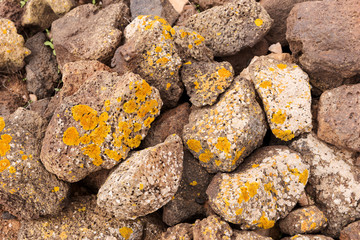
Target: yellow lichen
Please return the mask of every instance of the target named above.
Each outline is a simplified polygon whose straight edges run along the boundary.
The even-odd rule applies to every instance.
[[[70,146],[77,145],[80,143],[80,139],[79,134],[76,128],[74,127],[70,127],[64,132],[63,137],[63,141],[66,145]]]
[[[198,184],[197,181],[193,181],[190,183],[188,183],[192,186],[196,186]]]
[[[136,122],[135,124],[134,122],[134,127],[133,131],[136,132],[140,131],[142,126],[141,124]]]
[[[136,82],[135,88],[136,90],[135,95],[138,99],[138,101],[145,101],[146,96],[150,95],[152,92],[151,86],[144,80],[143,79],[141,83]]]
[[[275,221],[274,220],[270,220],[266,217],[264,211],[263,213],[259,220],[258,221],[258,227],[260,227],[264,229],[268,229],[273,227],[275,223]]]
[[[209,149],[205,149],[204,153],[201,153],[199,156],[199,160],[205,163],[206,163],[212,158],[213,158],[214,155],[213,154]]]
[[[274,71],[276,70],[272,67],[269,67],[269,71]]]
[[[98,122],[97,111],[86,105],[77,105],[73,107],[72,106],[71,112],[72,110],[73,117],[75,121],[80,121],[80,125],[82,126],[84,130],[91,130],[95,128],[97,126]]]
[[[162,48],[159,46],[158,45],[155,49],[155,53],[156,51],[158,53],[162,51]]]
[[[99,146],[95,144],[91,144],[86,146],[81,149],[82,150],[84,155],[86,155],[90,158],[94,160],[97,160],[97,164],[99,162],[98,158],[102,159],[101,158],[100,155],[101,151]]]
[[[247,187],[250,197],[254,197],[257,193],[257,189],[259,188],[259,183],[255,182],[249,183],[250,182],[246,182],[245,186]]]
[[[273,114],[271,121],[272,123],[279,124],[283,124],[285,122],[286,118],[286,113],[284,113],[280,110],[278,111],[277,112]]]
[[[139,146],[141,142],[142,138],[142,136],[141,135],[137,135],[133,138],[129,138],[124,140],[125,143],[131,148],[135,148]]]
[[[130,239],[131,235],[133,232],[134,231],[130,228],[126,227],[123,227],[119,229],[119,231],[122,237],[126,240]]]
[[[282,70],[286,68],[288,66],[285,64],[277,64],[277,67]]]
[[[13,174],[14,173],[16,172],[16,168],[12,166],[10,166],[9,169],[9,173]]]
[[[28,158],[28,156],[26,155],[22,155],[21,159],[22,157],[22,160],[27,160]]]
[[[276,129],[272,129],[272,133],[278,138],[284,141],[288,141],[294,138],[295,136],[292,132],[291,130],[284,130]]]
[[[215,146],[217,149],[226,153],[229,153],[231,145],[231,144],[226,137],[219,137],[216,145]]]
[[[114,161],[119,161],[122,157],[123,156],[119,153],[113,150],[107,149],[105,149],[104,153],[111,159],[116,160]]]
[[[12,138],[10,135],[6,134],[5,134],[1,136],[0,143],[0,156],[5,156],[8,151],[10,151],[11,148],[9,143],[11,142]]]
[[[161,65],[162,66],[166,65],[170,60],[168,58],[164,57],[159,59],[156,61],[156,63]]]
[[[5,125],[4,118],[2,117],[0,117],[0,132],[4,129]]]
[[[241,215],[243,211],[243,210],[244,209],[240,208],[236,210],[235,213],[237,215]]]
[[[98,157],[92,161],[93,165],[98,166],[100,166],[103,162],[102,158],[100,157]]]
[[[138,107],[135,100],[134,99],[130,99],[130,100],[125,103],[124,102],[123,108],[125,112],[130,114],[131,113],[135,112],[136,111]]]
[[[256,26],[260,26],[263,25],[263,20],[261,19],[256,19],[254,22]]]
[[[52,192],[56,192],[59,191],[60,188],[57,186],[53,188],[55,189],[52,190]]]
[[[190,43],[188,46],[189,49],[192,49],[193,47],[192,43],[191,45]]]
[[[171,83],[167,83],[166,88],[167,91],[171,86]]]
[[[218,75],[222,78],[229,78],[232,74],[232,73],[223,67],[222,68],[218,70]]]
[[[150,127],[150,125],[154,120],[154,118],[152,117],[148,117],[144,122],[144,126],[149,127]]]
[[[198,81],[196,81],[194,83],[195,87],[193,88],[198,89],[199,89],[199,85]]]
[[[301,173],[299,172],[297,168],[292,169],[288,168],[290,172],[294,175],[299,177],[299,182],[305,185],[306,185],[309,175],[309,171],[306,169]]]
[[[98,144],[96,145],[101,145],[104,141],[106,137],[110,132],[111,130],[111,126],[105,123],[101,122],[100,125],[91,132],[90,135],[89,135],[93,143]]]
[[[80,143],[85,144],[86,144],[90,143],[91,139],[89,135],[85,134],[81,137],[80,138]]]
[[[259,87],[262,88],[266,88],[264,89],[269,88],[272,86],[271,81],[262,81],[264,82],[260,83]]]
[[[202,149],[202,147],[200,141],[193,139],[189,139],[187,142],[187,144],[190,150],[192,150],[197,153]]]
[[[4,171],[4,170],[10,166],[10,162],[9,160],[5,158],[5,159],[0,160],[0,172]]]

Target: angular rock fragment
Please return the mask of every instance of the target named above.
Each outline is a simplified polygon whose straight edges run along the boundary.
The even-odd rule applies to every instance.
[[[245,164],[241,165],[234,173],[227,174],[217,174],[213,179],[206,192],[208,194],[210,205],[214,210],[218,214],[231,223],[239,224],[240,228],[245,230],[262,228],[267,229],[273,227],[277,220],[286,216],[296,204],[307,182],[309,173],[309,167],[305,164],[297,153],[284,146],[270,146],[259,149],[255,152],[247,159]]]
[[[339,239],[342,240],[359,240],[360,238],[360,221],[357,221],[350,224],[343,229],[341,230]]]
[[[234,233],[232,239],[233,240],[271,240],[274,238],[269,237],[265,237],[253,231],[234,231]]]
[[[24,106],[29,99],[28,92],[26,88],[26,83],[22,80],[21,75],[17,74],[10,74],[8,75],[0,75],[0,116],[5,116],[10,114],[16,111],[20,107]]]
[[[265,56],[254,59],[249,68],[249,74],[263,103],[269,124],[273,134],[278,138],[284,141],[288,141],[302,133],[311,131],[312,127],[311,108],[311,95],[308,75],[300,69],[297,65],[286,62],[280,61]]]
[[[221,220],[221,218],[215,215],[213,215],[201,220],[197,219],[193,228],[193,235],[195,240],[202,240],[215,239],[230,240],[233,233],[233,231],[227,222]]]
[[[266,132],[266,126],[264,113],[255,99],[255,92],[251,82],[238,76],[233,82],[229,89],[223,94],[215,105],[193,110],[190,115],[188,124],[184,127],[183,138],[186,145],[193,155],[200,160],[200,164],[210,173],[221,171],[228,172],[233,171],[243,160],[247,156],[254,150],[261,145]]]
[[[46,215],[57,214],[62,208],[68,195],[69,185],[57,179],[55,175],[50,174],[39,161],[40,145],[46,126],[46,122],[35,112],[19,108],[16,112],[4,118],[0,116],[0,204],[3,204],[6,210],[12,214],[22,219],[38,218],[41,215]]]
[[[180,240],[178,239],[187,240],[193,240],[193,227],[191,224],[185,223],[181,223],[173,227],[168,228],[167,231],[162,234],[160,240]]]
[[[231,55],[246,47],[252,47],[261,39],[266,35],[272,24],[272,20],[265,10],[260,4],[253,0],[239,0],[241,1],[230,2],[220,6],[214,7],[203,12],[193,15],[187,20],[186,27],[193,29],[205,38],[206,45],[214,52],[214,56],[222,56]]]
[[[23,13],[24,9],[25,8],[21,8],[21,5],[20,5],[18,0],[2,0],[0,3],[0,17],[8,19],[15,23],[15,25],[18,30],[21,29],[21,17]]]
[[[153,212],[157,210],[169,202],[176,192],[180,184],[181,175],[183,167],[183,148],[181,138],[176,135],[171,135],[162,143],[157,145],[134,153],[116,169],[111,173],[106,181],[100,189],[98,193],[97,204],[105,210],[120,219],[135,219]]]
[[[280,240],[333,240],[333,238],[323,235],[302,235],[298,234],[300,235],[296,235],[292,237],[289,237],[283,238]]]
[[[159,114],[162,104],[159,93],[138,75],[131,73],[119,76],[115,73],[100,71],[90,77],[76,93],[64,99],[61,104],[56,110],[47,129],[41,152],[41,160],[48,171],[54,173],[61,179],[71,182],[79,181],[91,173],[103,168],[110,169],[127,157],[130,149],[139,147],[141,140],[145,137],[150,125]]]

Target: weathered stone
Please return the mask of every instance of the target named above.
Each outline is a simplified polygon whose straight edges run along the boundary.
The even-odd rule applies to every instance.
[[[40,116],[44,117],[44,114],[47,108],[50,101],[50,98],[46,98],[36,101],[30,103],[29,108],[32,111],[37,112]]]
[[[141,148],[145,148],[154,146],[164,141],[169,135],[174,134],[181,136],[184,127],[189,121],[190,108],[189,103],[183,103],[177,107],[167,111],[159,116],[152,124],[152,126],[149,131],[147,135],[140,145]]]
[[[16,112],[4,118],[0,116],[0,130],[1,134],[0,147],[0,183],[0,204],[3,204],[6,210],[17,217],[26,219],[37,218],[41,215],[57,214],[62,208],[68,194],[69,186],[65,183],[59,180],[53,175],[47,172],[39,160],[40,146],[44,131],[46,127],[46,123],[37,113],[20,108]]]
[[[229,89],[223,94],[215,105],[193,110],[190,115],[188,124],[184,127],[183,138],[188,148],[194,156],[200,160],[200,164],[204,167],[211,173],[222,171],[229,172],[234,170],[243,160],[247,156],[254,150],[261,145],[266,132],[266,126],[264,113],[255,99],[255,92],[251,82],[238,76],[233,82]]]
[[[279,225],[282,232],[291,235],[309,233],[313,233],[318,232],[325,228],[327,224],[327,220],[322,211],[315,206],[311,206],[299,209],[298,209],[289,213],[285,218],[279,221]]]
[[[226,3],[231,2],[231,0],[194,0],[194,3],[198,4],[201,9],[205,10],[211,8],[215,6],[220,6],[225,4]]]
[[[185,5],[183,10],[180,15],[176,23],[176,25],[181,26],[185,26],[186,24],[187,19],[191,16],[198,13],[197,9],[196,8],[193,4],[189,4],[191,5]],[[175,1],[177,0],[173,0]]]
[[[127,5],[129,8],[130,6],[130,0],[102,0],[102,5],[103,7],[107,7],[109,5],[119,3],[123,3]],[[90,2],[92,1],[88,0],[90,4]],[[130,17],[129,20],[130,22]]]
[[[98,193],[98,197],[97,201],[98,205],[108,212],[114,215],[120,219],[135,219],[153,212],[157,210],[169,202],[176,192],[180,184],[181,175],[183,167],[183,149],[182,142],[179,136],[175,135],[171,135],[162,143],[155,146],[134,153],[116,169],[111,173],[106,181],[100,189]]]
[[[149,240],[160,239],[162,233],[166,231],[166,226],[161,220],[161,215],[156,212],[154,213],[153,213],[141,218],[141,221],[144,222],[144,231],[143,233],[144,235],[142,240]]]
[[[318,206],[324,213],[328,220],[328,226],[323,232],[330,236],[337,237],[343,227],[360,217],[360,208],[359,204],[360,198],[360,181],[359,177],[360,172],[358,168],[348,163],[350,158],[335,148],[327,145],[316,138],[314,134],[309,134],[293,142],[290,147],[302,154],[303,158],[310,166],[310,172],[309,183],[306,190],[311,194]]]
[[[228,223],[224,221],[219,217],[215,215],[213,215],[201,220],[197,219],[193,228],[193,239],[196,240],[221,239],[224,240],[230,240],[233,233],[232,229],[231,228]]]
[[[333,238],[327,236],[321,235],[294,235],[296,236],[283,238],[280,240],[333,240]]]
[[[262,6],[253,0],[242,0],[238,1],[227,3],[222,6],[217,6],[192,16],[188,20],[186,26],[196,31],[205,38],[206,45],[213,50],[215,56],[222,56],[231,55],[246,47],[252,47],[267,33],[271,26],[273,21]]]
[[[20,221],[13,216],[7,212],[2,210],[2,206],[0,204],[0,239],[7,240],[13,240],[18,239],[18,233],[20,226]]]
[[[49,123],[51,119],[52,118],[54,113],[56,109],[60,104],[62,99],[61,100],[60,93],[58,92],[51,98],[43,115],[42,115]]]
[[[18,0],[2,0],[0,3],[0,17],[8,19],[15,23],[15,25],[18,30],[21,29],[21,17],[23,13],[23,7],[22,9]]]
[[[183,10],[186,4],[190,2],[187,0],[169,0],[169,1],[172,5],[173,7],[177,12],[178,13],[180,14]]]
[[[120,74],[129,70],[140,75],[151,85],[155,87],[160,91],[161,97],[164,103],[164,107],[168,108],[175,107],[183,91],[183,87],[179,77],[179,69],[181,65],[181,59],[178,54],[175,46],[173,40],[174,29],[162,18],[155,16],[139,16],[126,27],[124,33],[126,39],[126,43],[117,49],[112,60],[112,67]]]
[[[355,221],[357,222],[354,222],[345,227],[340,233],[340,240],[359,240],[360,238],[360,221]]]
[[[169,203],[163,207],[163,220],[167,225],[172,226],[181,222],[191,219],[191,217],[205,215],[204,204],[207,198],[205,192],[207,187],[210,182],[211,178],[210,174],[208,174],[206,170],[201,167],[198,161],[197,161],[188,150],[184,151],[184,156],[183,169],[182,176],[179,188],[173,199]]]
[[[193,227],[191,224],[187,223],[181,223],[173,227],[168,228],[166,232],[162,234],[160,240],[193,240]]]
[[[273,58],[265,56],[263,57],[255,58],[249,66],[249,71],[251,79],[254,83],[256,89],[262,100],[270,127],[274,135],[281,140],[288,141],[302,133],[311,131],[312,127],[311,110],[311,95],[308,75],[300,69],[297,65],[272,59]]]
[[[21,76],[17,74],[13,74],[9,75],[0,75],[0,116],[5,116],[15,112],[17,108],[25,106],[27,101],[29,101],[29,98],[25,82],[20,78]]]
[[[76,4],[74,0],[31,0],[26,2],[25,9],[22,19],[22,26],[28,26],[37,27],[43,30],[50,27],[52,22],[71,10]]]
[[[318,120],[318,130],[317,134],[319,138],[329,143],[340,147],[344,147],[355,151],[360,152],[360,137],[359,139],[360,131],[360,83],[355,85],[343,86],[330,90],[326,91],[321,95],[319,103]]]
[[[138,147],[141,141],[146,135],[152,121],[159,115],[162,104],[158,91],[150,86],[138,75],[131,73],[119,76],[115,73],[101,71],[91,76],[75,94],[65,98],[55,112],[46,131],[41,153],[41,160],[48,171],[54,173],[61,179],[71,182],[79,181],[91,173],[103,168],[110,169],[127,157],[130,149]]]
[[[277,43],[270,45],[268,50],[273,53],[280,54],[282,53],[282,47],[280,43],[278,41]]]
[[[181,72],[182,80],[186,88],[187,93],[190,97],[190,102],[197,107],[200,107],[208,105],[213,105],[216,101],[219,95],[225,91],[230,85],[233,80],[234,76],[234,72],[232,67],[230,63],[226,62],[195,62],[193,63],[189,62],[189,64],[183,66]]]
[[[61,70],[64,63],[80,60],[97,60],[102,62],[110,60],[115,51],[116,47],[120,44],[122,32],[121,31],[127,23],[126,19],[129,14],[129,8],[124,4],[121,3],[117,4],[113,4],[100,10],[94,4],[88,4],[77,7],[69,12],[61,18],[53,22],[52,27],[53,42],[57,57],[58,65],[59,63]]]
[[[357,20],[360,13],[359,0],[349,0],[347,1],[313,1],[296,4],[290,13],[287,22],[287,30],[286,37],[289,43],[291,51],[299,63],[303,70],[309,74],[312,85],[323,91],[332,88],[337,87],[345,83],[356,83],[360,82],[360,46],[359,42],[360,36],[360,25]],[[329,34],[330,32],[335,34]]]
[[[0,17],[0,49],[0,72],[10,73],[15,72],[23,68],[24,64],[24,58],[29,55],[30,55],[31,51],[24,46],[24,39],[22,35],[17,34],[17,30],[14,23],[7,19]]]
[[[240,228],[245,230],[262,228],[267,229],[273,227],[277,220],[286,216],[293,208],[296,204],[307,182],[309,173],[308,166],[303,163],[299,155],[285,146],[268,146],[260,149],[253,153],[234,173],[226,174],[217,174],[213,179],[206,192],[209,197],[210,205],[215,211],[227,221],[238,224]]]
[[[46,238],[57,239],[67,239],[71,240],[80,239],[106,239],[111,240],[115,239],[128,240],[142,240],[144,225],[141,220],[131,221],[122,221],[107,214],[96,206],[96,196],[84,196],[75,198],[68,207],[57,216],[49,218],[42,218],[38,220],[28,221],[21,221],[22,225],[19,234],[19,239],[27,240],[48,239]]]
[[[252,231],[234,231],[234,233],[231,239],[234,240],[272,240],[272,238],[270,237],[265,237]]]
[[[308,207],[314,205],[315,205],[315,203],[311,196],[307,193],[306,192],[305,190],[301,195],[298,201],[299,206],[304,207]]]
[[[32,54],[25,59],[27,64],[25,68],[26,70],[26,80],[28,91],[36,95],[38,99],[49,97],[52,95],[60,77],[58,73],[58,69],[55,56],[53,55],[52,50],[48,47],[43,44],[47,40],[45,36],[41,31],[35,35],[26,41],[25,46],[30,50]]]

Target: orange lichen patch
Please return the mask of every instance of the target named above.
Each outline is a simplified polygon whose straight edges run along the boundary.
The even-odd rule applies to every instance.
[[[275,221],[274,220],[270,220],[266,217],[264,211],[262,215],[260,218],[257,222],[258,222],[258,227],[260,227],[264,229],[268,229],[273,227],[275,223]]]
[[[105,107],[110,106],[110,100],[106,100],[104,103],[104,105]]]
[[[305,185],[306,185],[309,175],[309,171],[306,169],[301,173],[299,172],[297,168],[292,169],[288,168],[289,171],[294,175],[299,177],[299,182]]]
[[[277,67],[282,70],[286,68],[288,66],[285,64],[277,64]]]
[[[209,149],[205,149],[204,153],[201,153],[199,156],[199,160],[205,163],[206,163],[212,158],[213,158],[214,155],[213,154]]]
[[[187,61],[189,62],[184,63],[184,65],[188,65],[192,64],[191,61]]]
[[[150,112],[150,113],[154,115],[158,113],[158,109],[157,108],[158,104],[157,100],[153,99],[149,101],[146,101],[140,108],[137,113],[138,117],[142,118],[145,117],[146,114]]]
[[[151,86],[144,80],[143,79],[141,83],[137,82],[135,84],[135,91],[136,89],[135,95],[138,99],[138,101],[145,101],[146,96],[150,95],[152,92]]]
[[[98,157],[92,161],[93,165],[98,166],[100,166],[103,162],[102,158],[100,157]]]
[[[83,152],[83,154],[88,156],[89,158],[94,159],[100,158],[100,155],[101,151],[99,146],[95,144],[91,144],[86,146],[81,149]]]
[[[130,134],[132,130],[130,128],[130,124],[128,122],[124,122],[122,121],[118,123],[119,131],[123,133],[124,137],[127,138]]]
[[[257,193],[257,189],[259,188],[259,183],[255,182],[250,183],[248,182],[244,185],[247,187],[250,197],[254,197]]]
[[[190,43],[188,46],[189,49],[192,49],[193,47],[192,43],[191,45]]]
[[[22,157],[22,160],[27,160],[28,158],[28,156],[26,155],[22,155],[21,159]]]
[[[269,71],[274,71],[276,70],[272,67],[269,67]]]
[[[273,114],[271,121],[272,123],[279,124],[283,124],[285,122],[286,118],[286,113],[284,113],[280,110],[278,111],[277,112]]]
[[[111,130],[111,126],[105,123],[101,122],[100,125],[91,132],[90,135],[89,135],[93,143],[98,144],[96,145],[101,145],[104,141],[106,137],[110,132]]]
[[[224,78],[229,78],[232,74],[232,73],[223,67],[217,71],[219,76],[219,77]]]
[[[256,19],[254,22],[256,26],[260,26],[263,25],[263,20],[261,19]]]
[[[142,126],[141,124],[136,122],[135,124],[134,122],[134,126],[133,131],[136,132],[140,131]]]
[[[5,156],[6,154],[11,148],[9,143],[11,142],[12,138],[10,135],[6,134],[5,134],[1,136],[0,145],[0,156]]]
[[[215,146],[217,149],[226,153],[229,153],[231,145],[227,138],[225,137],[219,137],[216,145]]]
[[[166,90],[167,90],[171,87],[171,83],[167,83],[166,86]]]
[[[189,183],[190,184],[188,185],[195,186],[198,184],[197,181],[191,181],[193,182]]]
[[[131,235],[133,232],[134,231],[130,228],[126,227],[123,227],[119,229],[119,231],[122,237],[126,240],[130,239]]]
[[[124,140],[125,143],[131,148],[135,148],[139,146],[141,142],[142,138],[142,136],[141,135],[137,135],[133,138],[129,138]]]
[[[266,192],[267,191],[270,195],[272,191],[273,193],[277,194],[277,190],[276,190],[271,182],[270,182],[266,184],[264,184],[264,188]]]
[[[13,174],[14,173],[16,172],[16,168],[12,166],[10,166],[9,169],[9,173]]]
[[[260,83],[259,87],[262,88],[266,88],[264,89],[269,88],[273,85],[272,84],[271,81],[262,81],[264,82]]]
[[[240,187],[239,198],[238,197],[238,202],[240,205],[243,201],[247,202],[250,199],[247,187]]]
[[[114,161],[119,161],[122,157],[122,155],[117,152],[113,150],[107,149],[105,149],[104,153],[111,159],[116,160]]]
[[[243,154],[246,149],[246,147],[242,147],[242,149],[238,151],[237,150],[234,158],[232,161],[232,165],[235,165],[238,160],[242,154]]]
[[[154,118],[152,117],[148,117],[144,122],[144,126],[149,127],[150,127],[150,125],[154,120]]]
[[[135,112],[136,111],[138,107],[135,100],[134,99],[130,99],[130,100],[125,103],[124,102],[123,108],[125,112],[130,114],[131,113]]]
[[[156,51],[158,53],[162,51],[162,48],[159,46],[158,45],[155,49],[155,53]]]
[[[100,115],[99,120],[101,122],[106,122],[108,120],[109,116],[107,112],[104,112]]]
[[[193,88],[198,89],[199,89],[199,85],[198,81],[196,81],[194,83],[195,87]]]
[[[52,192],[56,192],[59,191],[59,187],[57,186],[53,188]]]
[[[5,125],[5,122],[3,117],[0,117],[0,132],[4,129]]]
[[[166,65],[170,60],[168,58],[164,57],[161,58],[156,61],[156,63],[161,65],[162,66]]]
[[[252,168],[255,168],[259,166],[259,164],[254,164],[253,163]]]
[[[189,148],[190,149],[197,153],[202,149],[202,147],[200,141],[193,139],[189,139],[187,142],[187,144]]]
[[[244,209],[240,208],[236,210],[235,213],[237,215],[241,215],[243,211],[243,210]]]
[[[118,97],[117,100],[117,102],[121,102],[122,98],[120,97]]]
[[[203,41],[204,43],[205,38],[202,36],[198,34],[196,34],[196,36],[198,39],[193,42],[197,45],[200,45]]]
[[[79,134],[76,128],[74,127],[70,127],[64,132],[63,137],[63,141],[66,145],[70,146],[77,145],[80,143],[80,139]]]
[[[143,190],[144,186],[141,182],[139,185],[139,190]]]
[[[276,129],[272,129],[272,133],[278,138],[285,141],[288,141],[294,138],[295,136],[292,132],[291,130],[284,130]]]
[[[80,125],[82,126],[84,130],[91,130],[95,128],[97,126],[98,122],[97,111],[86,105],[77,105],[73,107],[72,106],[71,112],[72,110],[73,117],[75,121],[80,121]]]
[[[90,143],[91,139],[89,135],[85,134],[79,139],[80,141],[80,143],[85,144],[86,144]]]
[[[0,160],[0,172],[4,171],[4,170],[10,166],[10,162],[9,160],[5,158],[5,159]]]

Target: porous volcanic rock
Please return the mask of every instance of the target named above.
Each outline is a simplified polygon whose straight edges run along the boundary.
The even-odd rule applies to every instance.
[[[257,232],[251,231],[234,231],[234,233],[232,237],[232,240],[271,240],[274,239],[270,237],[266,237],[256,233]]]
[[[188,223],[180,223],[173,227],[168,228],[167,231],[162,234],[160,240],[180,240],[178,239],[187,240],[193,240],[193,225],[192,225]]]
[[[213,215],[201,220],[197,219],[193,228],[193,234],[194,240],[202,240],[215,239],[230,240],[233,233],[232,229],[227,222],[223,221],[219,216]]]
[[[26,83],[22,80],[21,75],[17,74],[1,75],[0,73],[0,116],[5,116],[10,114],[16,111],[18,107],[24,106],[29,99],[28,92],[26,88]]]
[[[204,10],[211,8],[215,6],[219,6],[223,5],[228,2],[231,2],[231,0],[194,0],[193,2],[199,5],[200,8]]]
[[[360,221],[357,221],[352,223],[347,226],[341,231],[339,239],[342,240],[359,240],[360,238]]]
[[[16,28],[19,30],[21,29],[21,19],[24,9],[22,8],[21,7],[18,0],[2,0],[0,3],[0,17],[8,19],[15,23]]]

